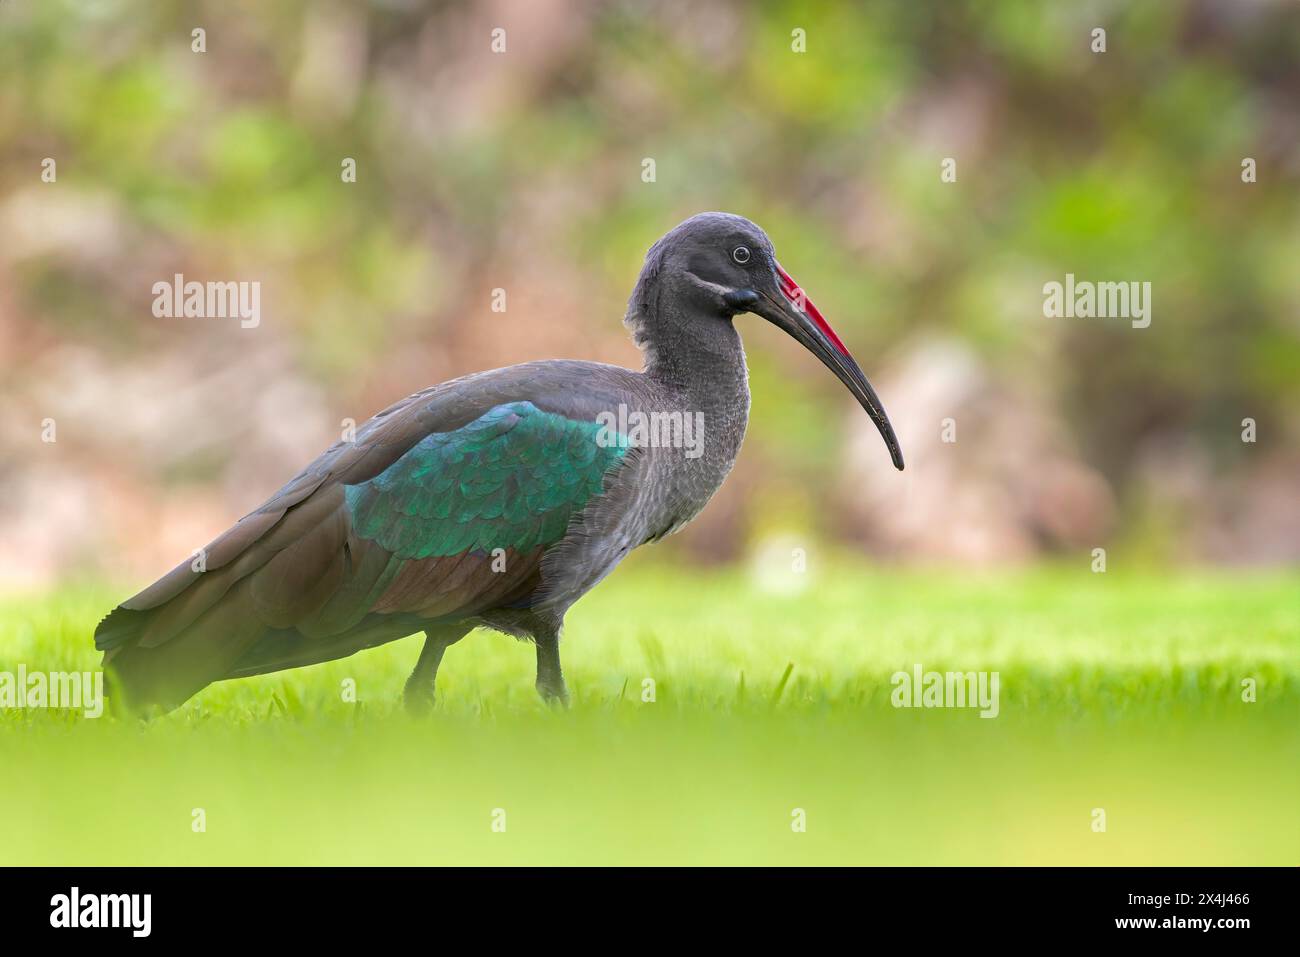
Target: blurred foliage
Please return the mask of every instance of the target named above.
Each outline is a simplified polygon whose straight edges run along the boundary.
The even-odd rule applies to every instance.
[[[39,188],[41,158],[58,157],[59,185],[78,204],[103,203],[114,226],[102,248],[72,254],[53,245],[0,257],[4,322],[33,328],[15,338],[30,350],[73,340],[124,358],[171,349],[204,360],[209,347],[178,326],[160,330],[149,318],[149,282],[173,274],[259,278],[267,288],[267,333],[351,415],[454,373],[564,352],[634,363],[617,321],[647,245],[680,219],[704,208],[741,212],[768,229],[786,266],[814,293],[872,372],[921,337],[963,340],[1004,380],[1029,383],[1068,424],[1080,452],[1122,492],[1130,458],[1154,435],[1190,435],[1224,465],[1241,454],[1237,423],[1250,414],[1271,441],[1300,445],[1294,413],[1300,402],[1300,7],[1287,2],[1049,3],[712,4],[556,1],[522,4],[132,2],[127,0],[4,0],[0,15],[0,205]],[[775,457],[776,481],[820,482],[814,455],[835,445],[842,399],[835,382],[751,324],[757,443],[808,453]],[[1145,332],[1116,320],[1044,320],[1041,286],[1070,272],[1081,279],[1151,281],[1155,319]],[[507,288],[520,323],[492,334],[489,290]],[[958,160],[958,182],[941,183],[938,166],[949,155]],[[1259,183],[1241,183],[1241,159],[1257,159]],[[1092,27],[1107,28],[1107,52],[1089,51]],[[340,182],[341,158],[357,159],[357,183]],[[490,51],[492,27],[507,28],[507,53]],[[657,182],[641,182],[642,158],[656,159]],[[193,28],[206,29],[206,53],[191,52]],[[806,30],[806,53],[791,51],[793,29]]]

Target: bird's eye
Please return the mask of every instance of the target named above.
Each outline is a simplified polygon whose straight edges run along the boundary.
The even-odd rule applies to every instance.
[[[751,253],[748,247],[741,245],[732,250],[732,255],[735,262],[742,265],[748,263],[751,257]]]

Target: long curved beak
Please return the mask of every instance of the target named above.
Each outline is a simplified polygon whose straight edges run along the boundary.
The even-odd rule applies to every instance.
[[[759,301],[752,307],[754,311],[786,332],[816,356],[838,377],[872,418],[888,449],[894,465],[900,472],[905,466],[899,443],[884,408],[865,375],[846,347],[815,305],[786,271],[777,263],[775,267],[779,277],[780,297],[763,292],[759,292]]]

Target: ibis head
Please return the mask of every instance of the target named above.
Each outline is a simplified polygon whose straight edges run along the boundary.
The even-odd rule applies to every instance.
[[[905,468],[900,445],[881,401],[857,362],[814,302],[777,260],[772,242],[761,228],[743,217],[724,213],[703,213],[686,220],[663,237],[650,251],[634,297],[643,296],[669,294],[676,308],[698,322],[732,319],[737,314],[752,313],[765,319],[799,342],[837,376],[869,415],[885,442],[896,469]],[[654,309],[642,309],[640,315],[654,314]]]

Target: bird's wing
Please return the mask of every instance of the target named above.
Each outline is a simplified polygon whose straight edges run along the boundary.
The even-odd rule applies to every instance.
[[[345,486],[345,499],[352,526],[359,539],[376,543],[402,564],[389,589],[379,599],[375,611],[416,613],[426,617],[464,611],[475,598],[483,611],[482,596],[491,594],[493,602],[505,598],[497,584],[513,558],[533,565],[543,549],[563,539],[572,518],[602,489],[606,474],[623,458],[625,447],[599,439],[599,424],[542,411],[527,401],[498,405],[457,431],[429,434],[373,480]],[[438,581],[449,561],[478,564],[486,574],[464,595],[465,581],[456,584],[465,597],[450,608]]]
[[[212,680],[325,660],[419,629],[419,621],[467,616],[525,598],[536,585],[541,554],[564,535],[570,521],[595,494],[626,452],[618,443],[601,441],[594,411],[617,397],[615,388],[578,390],[555,364],[533,364],[467,377],[411,397],[371,419],[351,443],[338,443],[202,552],[202,562],[186,562],[114,610],[96,629],[96,643],[133,697],[176,704]]]

